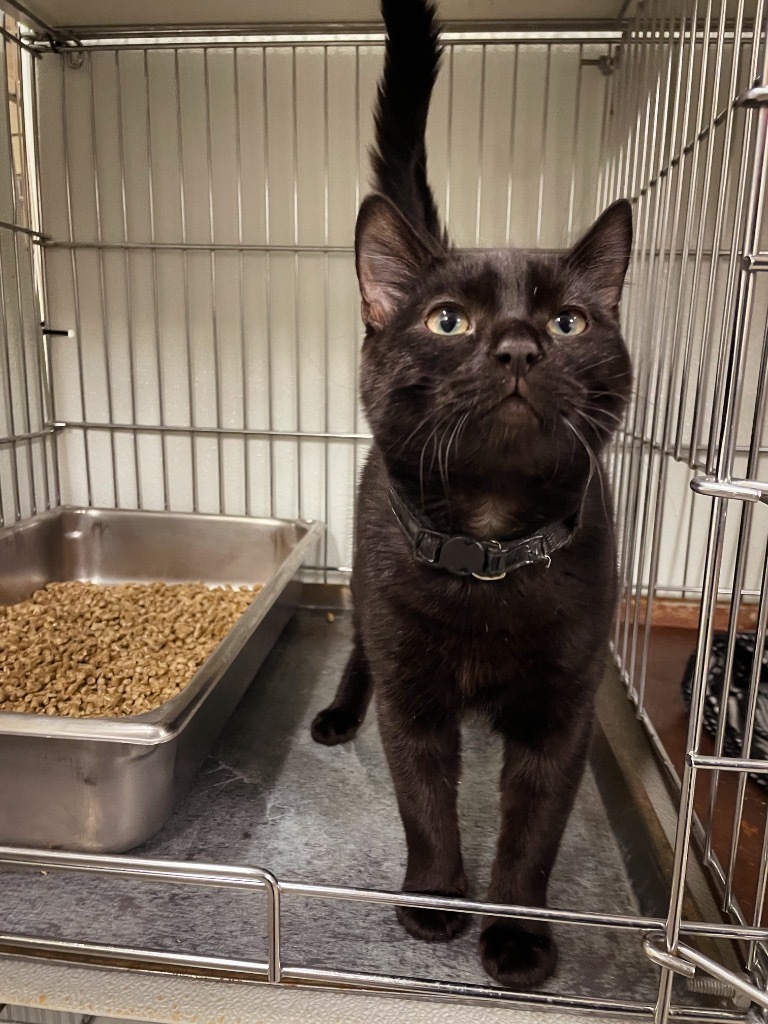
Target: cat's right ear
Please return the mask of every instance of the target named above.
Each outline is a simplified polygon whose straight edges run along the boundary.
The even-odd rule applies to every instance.
[[[367,327],[376,330],[388,324],[421,277],[426,267],[442,254],[432,240],[426,241],[421,238],[392,202],[380,194],[371,194],[363,201],[358,214],[355,236],[356,267],[362,299],[362,318]]]

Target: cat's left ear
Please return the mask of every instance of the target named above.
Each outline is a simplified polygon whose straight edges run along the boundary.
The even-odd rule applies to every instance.
[[[617,310],[620,300],[625,276],[629,265],[632,243],[632,205],[625,199],[620,199],[607,208],[585,235],[579,240],[566,256],[566,261],[582,278],[586,278],[590,287],[601,304],[613,310]]]
[[[356,265],[362,299],[362,318],[368,328],[378,329],[388,324],[421,278],[426,267],[442,254],[436,243],[422,239],[390,200],[379,194],[371,194],[362,202],[357,220],[355,238]]]

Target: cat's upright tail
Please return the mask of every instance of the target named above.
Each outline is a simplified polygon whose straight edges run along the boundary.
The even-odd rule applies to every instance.
[[[439,28],[435,16],[435,6],[428,0],[381,0],[381,8],[387,31],[384,71],[379,84],[375,117],[375,146],[371,155],[374,174],[374,188],[392,201],[419,232],[442,242],[444,238],[434,197],[427,181],[425,135],[429,105],[440,62]]]

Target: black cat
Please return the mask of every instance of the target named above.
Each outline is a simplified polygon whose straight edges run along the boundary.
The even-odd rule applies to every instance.
[[[557,254],[515,250],[457,250],[447,242],[426,177],[424,136],[429,100],[441,56],[433,7],[426,0],[382,0],[388,38],[376,113],[375,192],[363,201],[356,226],[356,256],[366,334],[361,363],[361,394],[375,440],[360,483],[354,570],[355,645],[334,701],[312,724],[313,737],[328,745],[353,738],[375,690],[379,724],[408,843],[404,891],[459,896],[466,893],[457,817],[461,719],[480,712],[505,739],[501,828],[488,896],[490,901],[543,907],[556,852],[584,769],[616,592],[612,502],[599,457],[621,419],[631,388],[631,364],[620,333],[618,308],[631,247],[631,206],[624,200],[612,205],[573,249]],[[485,970],[504,985],[522,988],[539,984],[555,969],[557,950],[546,923],[487,917],[479,940]],[[430,941],[450,940],[468,923],[456,912],[398,908],[398,918],[411,935]]]

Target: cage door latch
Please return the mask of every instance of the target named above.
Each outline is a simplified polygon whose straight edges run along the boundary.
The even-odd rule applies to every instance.
[[[746,107],[756,107],[768,104],[768,85],[756,85],[744,92],[739,98],[738,105]]]
[[[691,489],[697,493],[711,497],[718,497],[755,502],[768,499],[768,484],[757,480],[740,479],[734,480],[719,480],[710,476],[701,476],[693,479],[690,484]]]

